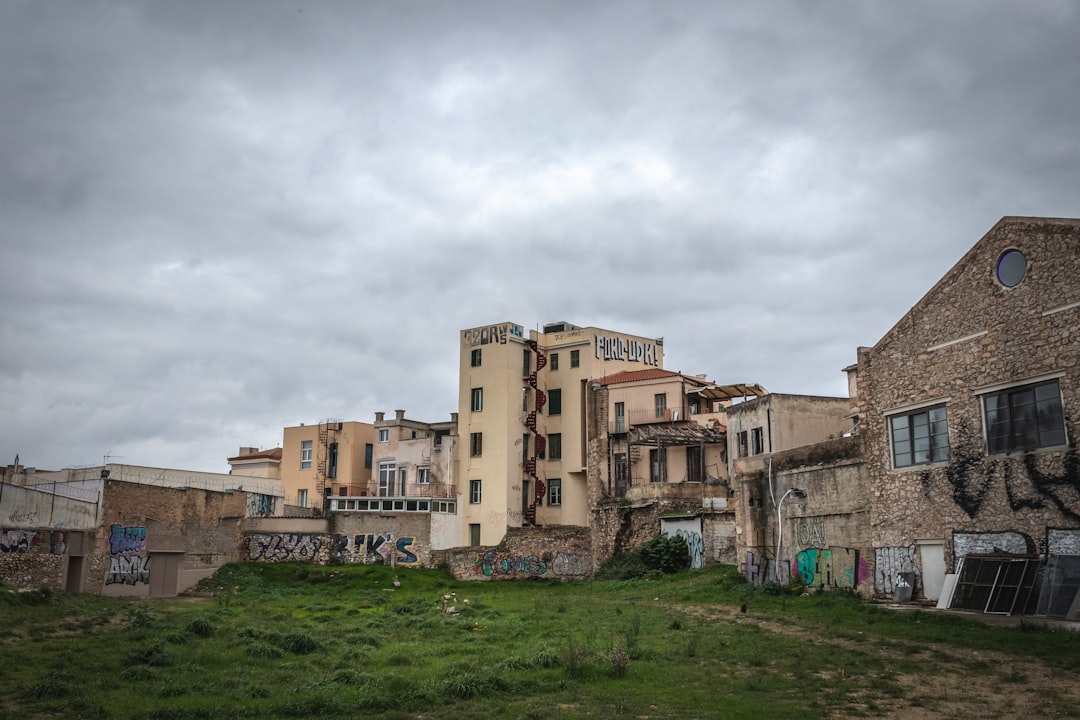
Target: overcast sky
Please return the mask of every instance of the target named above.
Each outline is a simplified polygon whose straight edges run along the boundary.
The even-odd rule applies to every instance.
[[[845,395],[843,367],[855,361],[857,345],[872,345],[1003,215],[1077,216],[1080,209],[1080,5],[1070,1],[788,2],[141,2],[4,0],[0,7],[0,459],[48,469],[113,462],[225,472],[240,446],[276,447],[285,426],[331,418],[366,421],[401,407],[416,420],[443,421],[456,409],[458,330],[506,320],[531,328],[561,320],[665,340],[665,367],[725,382],[757,382],[776,392]]]

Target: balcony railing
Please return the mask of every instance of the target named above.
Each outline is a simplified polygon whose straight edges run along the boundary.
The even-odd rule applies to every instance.
[[[381,488],[376,480],[366,484],[348,486],[347,491],[349,497],[395,497],[453,499],[457,496],[456,485],[449,483],[433,482],[424,484],[412,482],[406,484],[404,493],[400,492],[401,489],[397,482]]]

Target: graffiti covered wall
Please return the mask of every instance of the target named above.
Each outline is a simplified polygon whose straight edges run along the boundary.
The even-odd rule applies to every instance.
[[[493,580],[521,578],[553,578],[566,580],[581,579],[591,576],[593,569],[593,559],[590,547],[590,532],[587,527],[553,526],[544,528],[511,528],[499,547],[480,550],[473,549],[455,549],[440,553],[457,579]]]

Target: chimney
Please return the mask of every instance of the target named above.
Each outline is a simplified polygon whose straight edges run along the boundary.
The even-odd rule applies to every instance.
[[[451,422],[456,425],[458,422],[458,413],[456,412],[452,412],[451,414],[450,412]]]
[[[375,420],[378,424],[378,422],[382,422],[384,421],[385,413],[383,412],[376,412],[375,415]]]
[[[400,421],[404,420],[405,414],[405,410],[401,409],[397,410],[395,410],[396,420]]]

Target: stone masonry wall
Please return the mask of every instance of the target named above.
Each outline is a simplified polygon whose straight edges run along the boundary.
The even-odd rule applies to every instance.
[[[858,360],[859,399],[872,494],[871,541],[877,552],[914,558],[911,551],[917,539],[939,538],[944,541],[947,566],[955,561],[954,534],[1016,533],[1027,548],[1045,547],[1048,531],[1080,527],[1080,462],[1076,446],[1077,418],[1080,410],[1080,222],[1005,217],[956,266],[872,348],[861,350]],[[984,421],[979,389],[1058,375],[1066,419],[1069,447],[1006,455],[987,455],[984,449]],[[887,424],[890,411],[936,401],[946,404],[951,457],[947,462],[893,470]],[[1019,249],[1027,258],[1027,274],[1017,287],[1005,288],[995,278],[997,262],[1004,250]]]
[[[593,565],[590,532],[588,528],[572,526],[548,526],[541,527],[509,528],[502,542],[496,547],[457,548],[437,553],[438,561],[446,564],[457,579],[496,580],[531,578],[545,578],[567,580],[583,579],[591,576]]]

